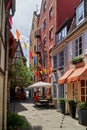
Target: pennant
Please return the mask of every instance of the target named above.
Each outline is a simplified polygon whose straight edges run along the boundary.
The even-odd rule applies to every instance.
[[[39,72],[42,74],[42,71]]]
[[[6,12],[8,12],[9,9],[11,4],[11,2],[10,0],[7,4],[6,8]]]
[[[19,41],[20,39],[20,34],[18,30],[16,28],[16,36]]]
[[[52,67],[49,68],[50,72],[52,72]]]
[[[38,77],[38,71],[35,71],[35,73]]]
[[[36,65],[37,61],[36,57],[34,55],[34,65]]]
[[[8,19],[9,23],[9,27],[12,28],[12,19],[9,15]]]
[[[27,49],[27,45],[24,41],[24,48]]]
[[[40,67],[40,63],[38,61],[38,67]]]
[[[32,56],[32,51],[30,51],[30,59],[32,59],[33,55]]]
[[[46,75],[46,69],[44,68],[43,70]]]

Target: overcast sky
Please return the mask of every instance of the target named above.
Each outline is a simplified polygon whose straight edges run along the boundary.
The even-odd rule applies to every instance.
[[[17,28],[19,30],[20,34],[25,36],[28,37],[29,37],[29,35],[31,27],[33,13],[36,9],[36,4],[38,6],[38,10],[40,10],[41,0],[16,0],[16,10],[15,14],[13,18],[13,27],[12,31],[15,35],[15,29]]]
[[[31,28],[32,22],[33,12],[36,11],[36,6],[38,10],[38,14],[40,10],[41,2],[43,0],[16,0],[16,11],[14,17],[13,16],[13,21],[12,32],[14,35],[15,37],[16,31],[17,28],[20,33],[21,37],[21,40],[22,46],[24,53],[24,54],[26,57],[29,63],[29,48],[26,49],[28,50],[25,50],[23,46],[24,46],[24,42],[23,44],[24,40],[27,44],[27,46],[29,46],[29,36]]]

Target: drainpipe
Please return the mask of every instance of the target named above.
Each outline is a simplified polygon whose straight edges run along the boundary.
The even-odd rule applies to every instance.
[[[5,37],[6,47],[5,60],[5,82],[4,95],[4,130],[7,130],[7,90],[8,76],[8,60],[9,52],[9,48],[8,35],[8,31],[9,27],[8,22],[8,13],[6,16],[6,20],[5,31],[6,29]]]

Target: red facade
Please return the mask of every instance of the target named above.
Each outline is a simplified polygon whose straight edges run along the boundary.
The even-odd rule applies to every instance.
[[[73,16],[75,9],[76,5],[78,4],[79,0],[42,0],[41,8],[40,13],[39,21],[38,26],[38,30],[40,30],[40,37],[38,39],[38,48],[40,49],[42,58],[41,63],[43,66],[43,60],[44,62],[43,55],[43,51],[47,52],[46,53],[46,76],[45,81],[50,82],[50,75],[52,72],[52,63],[51,59],[50,54],[52,48],[55,44],[55,33],[60,27],[66,19]],[[44,38],[46,38],[46,42],[44,46]]]

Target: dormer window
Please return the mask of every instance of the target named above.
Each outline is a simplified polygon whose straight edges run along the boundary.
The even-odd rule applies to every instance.
[[[84,2],[85,1],[81,2],[79,6],[77,7],[76,12],[76,22],[78,26],[84,19]]]

